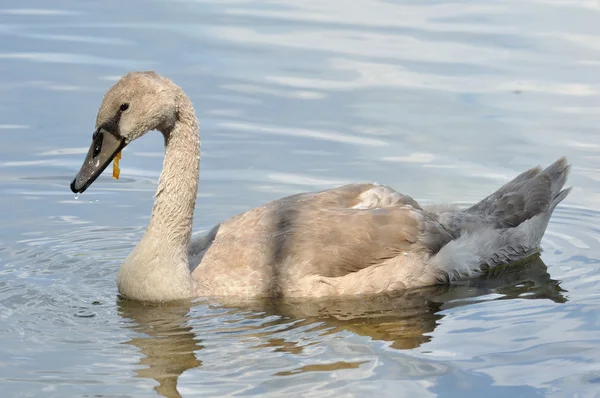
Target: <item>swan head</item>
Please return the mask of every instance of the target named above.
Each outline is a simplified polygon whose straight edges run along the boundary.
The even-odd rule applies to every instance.
[[[146,72],[134,72],[126,74],[106,92],[97,115],[95,132],[93,133],[91,146],[80,170],[71,184],[71,190],[75,193],[83,193],[106,168],[119,152],[132,141],[142,136],[150,130],[158,130],[165,134],[172,129],[178,118],[178,100],[181,90],[171,81],[152,71]]]

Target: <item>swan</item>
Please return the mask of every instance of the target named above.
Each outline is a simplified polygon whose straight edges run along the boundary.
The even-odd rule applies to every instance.
[[[446,284],[479,275],[498,265],[524,259],[540,252],[540,243],[554,209],[568,194],[571,188],[563,189],[570,167],[565,157],[542,170],[539,166],[524,172],[467,210],[447,205],[422,206],[409,196],[400,193],[385,185],[371,184],[352,184],[329,190],[292,195],[244,212],[218,224],[205,236],[191,241],[192,224],[199,178],[200,149],[199,126],[191,100],[175,83],[153,71],[127,73],[106,92],[98,112],[92,142],[83,164],[69,187],[75,194],[83,193],[128,144],[152,130],[159,130],[164,136],[165,156],[149,224],[142,238],[121,265],[116,280],[121,295],[134,300],[160,302],[211,296],[233,296],[243,298],[274,297],[301,297],[310,298],[379,293],[438,284]]]

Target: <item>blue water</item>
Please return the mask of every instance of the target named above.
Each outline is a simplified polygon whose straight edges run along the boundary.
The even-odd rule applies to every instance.
[[[293,0],[120,1],[24,0],[0,4],[0,202],[0,364],[2,396],[105,397],[262,395],[267,396],[442,396],[461,397],[600,396],[600,5],[590,0],[453,1]],[[148,219],[162,163],[162,136],[152,133],[124,150],[119,182],[105,175],[76,200],[67,187],[85,156],[103,93],[121,74],[138,69],[154,69],[176,81],[193,100],[201,124],[202,164],[195,224],[196,235],[229,216],[287,194],[361,181],[385,183],[424,202],[474,203],[524,169],[567,155],[573,165],[570,181],[574,191],[556,211],[543,242],[542,258],[464,286],[435,288],[357,301],[229,303],[199,300],[190,306],[147,307],[118,299],[115,278],[119,264],[140,238]]]

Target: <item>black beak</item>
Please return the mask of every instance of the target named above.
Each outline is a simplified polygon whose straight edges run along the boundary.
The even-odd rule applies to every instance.
[[[75,178],[70,185],[72,192],[77,193],[83,193],[98,177],[106,168],[114,158],[126,145],[125,139],[115,134],[114,134],[100,128],[94,134],[92,143],[82,166]]]

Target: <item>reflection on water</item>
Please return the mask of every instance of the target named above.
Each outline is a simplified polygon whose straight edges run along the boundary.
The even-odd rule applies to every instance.
[[[189,304],[176,303],[159,306],[146,305],[136,302],[123,299],[118,302],[119,312],[121,316],[132,321],[129,327],[143,335],[125,342],[138,348],[144,356],[140,361],[141,369],[135,370],[138,377],[154,379],[160,384],[154,388],[158,393],[166,397],[180,397],[177,388],[178,377],[186,370],[201,366],[201,361],[196,358],[196,351],[202,348],[191,327],[186,325],[187,318],[190,308]]]
[[[292,300],[264,299],[259,301],[243,302],[220,300],[218,306],[224,309],[228,315],[240,315],[235,321],[226,322],[222,327],[215,328],[210,332],[229,334],[236,332],[230,338],[253,341],[253,349],[266,349],[293,355],[302,355],[304,348],[312,346],[306,337],[308,331],[324,336],[348,332],[386,342],[394,349],[406,350],[415,348],[431,340],[433,332],[443,317],[440,313],[443,309],[472,304],[485,295],[494,294],[496,299],[548,299],[558,303],[566,302],[565,291],[550,276],[541,258],[535,257],[521,264],[500,267],[493,273],[457,286],[441,286],[397,292],[391,294],[344,299],[338,298],[319,300]],[[143,355],[139,362],[142,368],[136,371],[138,377],[153,379],[158,383],[155,391],[166,397],[180,397],[177,387],[177,379],[185,371],[202,365],[203,348],[200,336],[205,331],[195,330],[190,324],[189,312],[193,304],[187,302],[156,306],[123,299],[119,301],[119,314],[128,321],[126,326],[142,335],[125,342],[138,348]],[[338,361],[331,363],[303,365],[295,369],[274,372],[272,376],[289,376],[305,372],[324,372],[357,368],[368,361]],[[273,336],[269,329],[278,332],[299,330],[295,337],[283,339]],[[259,325],[244,325],[246,319],[275,318]]]

